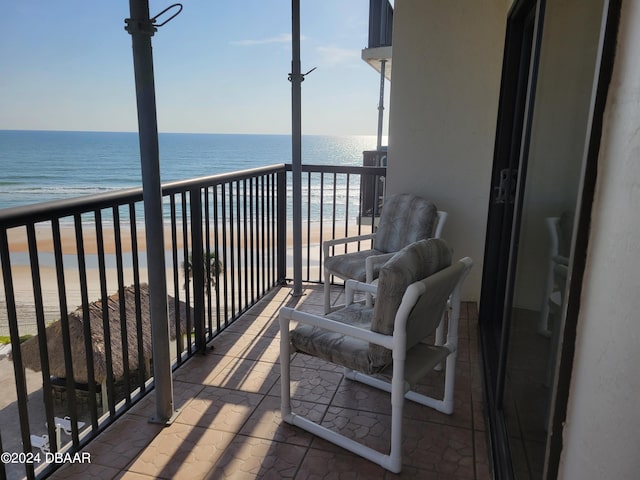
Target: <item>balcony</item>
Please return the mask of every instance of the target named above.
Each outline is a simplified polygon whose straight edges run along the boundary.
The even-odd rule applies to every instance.
[[[287,260],[290,255],[287,165],[187,181],[164,186],[167,232],[167,284],[171,305],[174,407],[179,411],[169,427],[148,422],[154,411],[153,379],[146,348],[144,301],[145,259],[141,246],[140,191],[131,191],[10,211],[0,218],[0,246],[3,280],[3,308],[11,339],[12,361],[14,386],[3,391],[3,421],[0,429],[3,451],[21,454],[39,453],[37,440],[49,437],[49,453],[61,455],[67,463],[2,464],[7,478],[85,478],[92,475],[101,478],[298,478],[356,473],[368,478],[393,478],[387,471],[279,421],[278,309],[285,304],[316,313],[322,311],[321,240],[371,230],[377,206],[375,191],[384,167],[304,167],[303,211],[304,295],[293,297],[287,283],[291,277]],[[406,409],[405,478],[490,478],[483,420],[475,304],[468,303],[461,323],[456,412],[450,417],[413,404]],[[384,451],[387,447],[389,411],[387,394],[344,380],[333,367],[297,354],[293,361],[295,399],[326,421]],[[30,327],[39,335],[29,340],[44,358],[37,373],[28,363],[27,346],[18,339]],[[74,336],[68,305],[77,305],[84,335]],[[439,384],[437,371],[422,386],[431,391]],[[24,326],[25,307],[33,312],[34,325]],[[106,352],[104,375],[95,357]],[[51,323],[62,317],[52,344]],[[77,345],[85,352],[84,365],[78,365]],[[11,251],[22,237],[24,252]],[[96,309],[102,322],[87,321]],[[29,291],[25,301],[20,292],[26,282]],[[96,349],[95,330],[103,335]],[[55,343],[61,351],[57,357],[51,353]],[[55,425],[66,420],[67,431]],[[184,269],[186,263],[204,268]]]

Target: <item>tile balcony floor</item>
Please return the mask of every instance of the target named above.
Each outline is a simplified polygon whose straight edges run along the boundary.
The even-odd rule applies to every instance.
[[[148,421],[155,411],[153,391],[83,450],[91,455],[91,463],[65,465],[50,477],[57,479],[113,478],[140,479],[160,478],[197,479],[293,479],[351,478],[374,479],[412,478],[419,479],[491,479],[482,408],[482,392],[477,344],[477,312],[475,303],[463,303],[456,380],[456,412],[448,416],[408,401],[405,406],[403,471],[397,475],[295,427],[282,423],[279,414],[280,386],[278,310],[283,305],[295,306],[307,312],[322,312],[322,285],[305,285],[303,297],[292,298],[290,288],[284,287],[270,294],[216,338],[208,354],[195,356],[174,372],[174,401],[178,414],[171,426],[163,427]],[[292,360],[293,410],[307,414],[381,451],[389,451],[390,403],[388,394],[343,378],[340,370],[333,365],[296,353]],[[433,372],[419,388],[434,394],[440,386],[441,374]]]

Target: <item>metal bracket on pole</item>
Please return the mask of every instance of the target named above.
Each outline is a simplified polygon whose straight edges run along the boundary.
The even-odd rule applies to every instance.
[[[150,36],[154,35],[158,28],[163,26],[180,14],[183,8],[182,4],[178,3],[170,5],[155,16],[146,20],[135,20],[130,18],[125,20],[126,25],[125,30],[131,34],[146,34]],[[177,8],[178,10],[166,20],[161,23],[156,25],[157,19],[170,10],[174,9]]]
[[[296,81],[300,82],[304,81],[305,77],[316,69],[318,67],[315,67],[303,74],[301,73],[289,73],[288,78],[289,81],[292,82]]]

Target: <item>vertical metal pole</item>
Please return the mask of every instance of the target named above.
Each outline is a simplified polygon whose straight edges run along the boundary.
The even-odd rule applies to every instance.
[[[386,61],[384,58],[380,62],[381,71],[380,69],[380,93],[378,109],[378,120],[377,143],[377,150],[380,151],[382,146],[383,119],[384,115],[384,89]],[[378,155],[378,162],[380,161],[380,157]],[[380,166],[379,164],[376,166]]]
[[[297,296],[302,295],[302,242],[301,179],[301,89],[301,84],[304,79],[301,73],[300,52],[300,0],[292,0],[292,68],[290,77],[292,85],[292,169],[293,201],[293,275],[294,285],[292,295]]]
[[[150,19],[148,0],[129,0],[131,18],[126,20],[126,30],[132,35],[132,43],[137,103],[145,222],[152,341],[153,370],[156,398],[156,412],[150,421],[158,423],[170,423],[174,416],[173,393],[170,352],[164,241],[164,234],[160,172],[155,92],[151,38],[156,31]]]

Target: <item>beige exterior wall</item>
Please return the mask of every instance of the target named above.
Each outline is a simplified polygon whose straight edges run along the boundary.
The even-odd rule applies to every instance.
[[[640,237],[639,221],[640,203],[640,61],[638,55],[640,40],[640,2],[622,2],[622,11],[613,78],[608,96],[603,134],[598,163],[598,177],[593,209],[587,261],[578,326],[573,373],[564,438],[564,449],[561,462],[560,479],[637,479],[640,471],[640,413],[640,372]]]
[[[394,15],[393,77],[391,82],[389,128],[389,168],[386,194],[407,192],[421,195],[434,201],[439,208],[450,214],[442,236],[452,245],[456,257],[471,256],[476,264],[465,286],[464,299],[479,299],[493,152],[507,11],[509,5],[503,0],[466,0],[448,1],[396,0]]]

